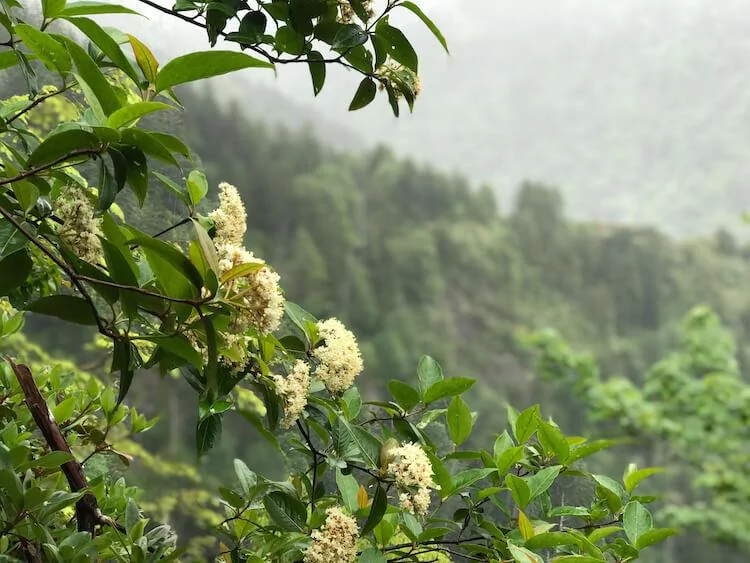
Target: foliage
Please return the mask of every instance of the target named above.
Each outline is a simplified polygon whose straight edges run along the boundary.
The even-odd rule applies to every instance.
[[[226,518],[216,527],[225,544],[220,556],[236,561],[408,561],[436,551],[486,560],[543,561],[539,552],[561,561],[629,561],[673,531],[655,528],[646,505],[651,498],[633,494],[633,487],[573,465],[594,451],[583,438],[568,438],[535,407],[509,414],[512,432],[498,436],[492,451],[458,448],[471,436],[475,415],[461,396],[475,383],[465,378],[445,378],[439,364],[427,355],[419,362],[417,387],[396,379],[387,386],[394,400],[364,401],[353,383],[363,366],[356,338],[337,318],[319,319],[283,297],[277,272],[245,248],[246,210],[235,186],[222,183],[219,206],[206,216],[196,210],[209,192],[208,180],[179,136],[139,127],[142,117],[179,108],[174,86],[240,69],[307,60],[318,88],[318,64],[345,64],[366,74],[351,106],[354,110],[371,102],[379,79],[398,114],[398,92],[411,108],[418,89],[416,56],[403,34],[388,24],[387,13],[400,6],[412,11],[442,38],[415,4],[389,1],[383,14],[363,29],[354,20],[369,21],[368,4],[291,0],[262,6],[277,24],[276,36],[266,36],[257,11],[230,2],[179,2],[170,14],[196,10],[194,21],[206,27],[212,45],[219,35],[265,57],[265,61],[232,50],[191,53],[160,66],[147,47],[134,37],[103,29],[86,15],[132,12],[115,4],[44,0],[40,24],[35,27],[14,0],[0,0],[0,24],[9,32],[1,62],[23,73],[30,99],[12,99],[0,106],[3,127],[0,181],[0,268],[3,284],[2,336],[17,333],[23,317],[12,307],[95,329],[111,349],[111,372],[119,374],[117,387],[104,387],[84,373],[73,373],[6,360],[3,366],[3,445],[2,552],[18,559],[76,561],[90,557],[141,561],[176,560],[175,537],[167,526],[148,527],[136,503],[138,494],[108,469],[94,476],[88,464],[106,453],[126,463],[130,460],[115,444],[127,433],[120,425],[129,416],[130,434],[147,430],[152,423],[122,403],[147,368],[182,377],[198,395],[195,447],[200,457],[218,444],[226,413],[239,412],[284,457],[289,477],[278,481],[254,473],[241,459],[234,462],[236,485],[218,488]],[[183,205],[183,218],[152,236],[129,223],[119,203],[127,186],[140,207],[151,200],[154,179]],[[553,495],[552,485],[566,478],[583,479],[592,489],[583,505],[569,508]],[[69,99],[70,121],[30,124],[28,113],[55,97]],[[57,19],[75,26],[90,40],[85,49],[70,36],[49,31]],[[47,90],[35,87],[39,64],[58,77],[60,84]],[[154,158],[181,170],[185,175],[178,182],[152,169]],[[183,245],[167,242],[160,237],[183,225],[191,230]],[[340,52],[333,60],[316,57],[311,37]],[[240,10],[239,31],[224,31]],[[409,539],[396,545],[391,541],[398,530]],[[80,463],[70,449],[87,452]],[[128,44],[134,61],[120,47]],[[372,42],[373,55],[363,45]]]
[[[750,389],[740,373],[731,336],[721,324],[717,315],[705,307],[696,307],[684,320],[679,349],[649,369],[640,387],[624,377],[602,378],[594,359],[576,354],[553,331],[531,335],[529,343],[540,352],[539,367],[546,376],[571,382],[581,391],[589,417],[596,423],[609,422],[651,442],[645,454],[649,461],[670,466],[669,480],[689,487],[690,495],[673,491],[666,496],[662,517],[673,525],[694,529],[703,536],[747,548],[749,540],[746,506],[750,484],[745,468],[748,462],[748,421],[750,417]]]

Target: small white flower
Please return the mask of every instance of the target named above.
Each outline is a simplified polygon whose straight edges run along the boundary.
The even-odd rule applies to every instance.
[[[277,392],[283,399],[284,403],[284,416],[281,423],[282,428],[289,428],[294,425],[303,411],[307,404],[310,387],[309,367],[307,363],[301,360],[297,360],[291,372],[286,378],[277,375],[273,376]]]
[[[438,488],[433,479],[432,466],[429,459],[421,447],[413,443],[407,443],[390,451],[393,460],[388,467],[388,473],[394,476],[396,484],[401,492],[399,498],[401,508],[413,513],[423,515],[427,513],[430,503],[430,490]]]
[[[101,235],[101,220],[94,217],[94,208],[81,187],[68,186],[63,191],[56,202],[56,213],[62,224],[58,233],[63,244],[72,250],[78,257],[87,262],[96,264],[101,261],[102,251],[99,235]]]
[[[247,217],[244,205],[236,187],[226,182],[219,184],[220,192],[219,198],[220,204],[218,208],[209,214],[210,219],[213,221],[216,229],[215,241],[218,246],[230,245],[240,247],[242,247],[247,227],[246,224]]]
[[[331,393],[341,393],[350,387],[356,377],[363,369],[363,363],[360,351],[354,334],[345,327],[338,319],[332,318],[317,323],[319,336],[325,343],[313,349],[313,356],[320,362],[315,373]]]
[[[347,514],[337,505],[326,510],[326,521],[320,530],[314,530],[311,535],[313,540],[304,557],[304,563],[354,563],[357,557],[357,543],[359,539],[359,530],[355,519]]]

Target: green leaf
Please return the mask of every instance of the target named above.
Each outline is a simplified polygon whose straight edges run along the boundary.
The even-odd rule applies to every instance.
[[[645,468],[639,470],[629,471],[625,474],[623,479],[626,491],[631,494],[639,483],[648,477],[665,471],[661,468]]]
[[[275,491],[263,497],[263,504],[272,520],[280,527],[284,530],[294,532],[304,532],[307,516],[307,512],[304,505],[300,501],[285,493],[279,491]]]
[[[502,475],[509,471],[513,465],[519,462],[523,458],[525,449],[524,446],[517,446],[508,449],[502,453],[496,461],[497,468],[500,475]]]
[[[12,50],[8,50],[0,52],[0,70],[4,70],[8,68],[13,67],[17,65],[19,61],[16,51]]]
[[[74,41],[66,37],[62,38],[76,67],[79,86],[83,89],[89,103],[98,106],[106,117],[121,107],[120,102],[113,89],[98,66],[85,50]]]
[[[384,553],[380,550],[376,548],[372,547],[364,550],[358,559],[358,563],[387,563],[387,559]]]
[[[428,389],[435,383],[444,379],[442,370],[439,364],[430,356],[422,356],[418,365],[418,376],[420,392],[423,397]]]
[[[58,17],[66,17],[87,15],[110,14],[127,14],[140,15],[138,12],[120,5],[107,2],[80,1],[76,2],[68,3],[62,11],[58,13]]]
[[[378,524],[382,520],[388,506],[387,498],[387,494],[383,488],[378,483],[368,516],[363,527],[360,535],[363,536],[375,528]]]
[[[623,515],[623,527],[629,540],[633,545],[637,545],[639,539],[646,533],[653,528],[653,519],[651,513],[640,502],[632,501],[626,505]]]
[[[107,123],[109,127],[116,129],[128,126],[134,123],[143,116],[159,111],[174,110],[174,107],[161,102],[147,101],[149,102],[138,102],[121,108],[109,116]]]
[[[569,465],[578,460],[589,456],[602,450],[610,448],[623,442],[622,440],[603,439],[584,443],[570,448],[570,453],[567,460],[563,462]]]
[[[531,492],[528,485],[525,480],[513,474],[507,474],[505,480],[505,484],[511,491],[511,493],[515,502],[523,511],[531,500]]]
[[[571,535],[565,532],[545,532],[534,536],[527,540],[524,545],[527,548],[532,550],[545,549],[568,545],[574,545],[578,544],[578,539]]]
[[[635,547],[640,550],[662,541],[669,537],[679,533],[679,530],[674,528],[655,528],[647,531],[640,535],[636,543]]]
[[[508,549],[515,562],[520,563],[544,563],[544,561],[541,557],[534,553],[522,547],[518,547],[508,542]]]
[[[42,13],[45,19],[49,19],[54,18],[65,6],[67,0],[42,0]]]
[[[126,396],[131,385],[137,365],[138,352],[130,342],[125,340],[115,340],[112,359],[111,372],[120,372],[116,405],[120,405]]]
[[[6,257],[15,253],[26,246],[28,239],[11,223],[4,219],[0,219],[0,259],[4,259]]]
[[[424,394],[423,402],[427,405],[443,398],[462,394],[474,385],[475,380],[467,378],[450,378],[434,383]]]
[[[102,150],[102,145],[99,139],[91,133],[77,129],[69,129],[49,136],[32,152],[27,161],[27,167],[34,168],[51,164],[57,164],[75,159],[80,159],[82,155],[71,155],[76,151],[80,153],[84,151],[96,152]]]
[[[336,473],[336,482],[343,501],[344,506],[352,513],[355,513],[358,509],[357,494],[359,490],[359,484],[355,478],[351,475],[344,475],[337,468]]]
[[[257,475],[251,470],[247,466],[241,459],[234,459],[233,463],[235,474],[238,480],[241,489],[245,497],[249,498],[251,491],[257,484]]]
[[[420,400],[419,392],[411,386],[406,383],[399,380],[391,380],[388,384],[388,388],[397,403],[406,411],[408,411],[418,404]]]
[[[324,62],[324,57],[317,51],[311,51],[307,56],[309,72],[310,72],[314,94],[316,96],[322,91],[326,77],[326,65]],[[14,58],[13,64],[15,64],[15,60]]]
[[[622,499],[625,492],[622,486],[616,480],[604,475],[592,475],[592,478],[597,482],[597,494],[605,500],[609,509],[613,512],[618,512],[622,505]]]
[[[395,60],[410,69],[414,72],[418,72],[418,57],[413,47],[404,34],[398,29],[393,27],[381,20],[376,27],[376,35],[380,38],[384,39],[389,45],[388,54]]]
[[[68,452],[58,451],[52,451],[33,461],[34,465],[46,469],[56,468],[66,463],[75,460],[72,454]]]
[[[203,360],[202,355],[193,346],[184,334],[174,334],[167,336],[146,336],[141,337],[160,346],[170,353],[180,358],[185,360],[192,365],[198,367],[202,366]]]
[[[21,38],[24,43],[37,57],[41,61],[51,70],[55,70],[62,74],[72,70],[72,62],[70,56],[64,46],[53,38],[52,36],[39,30],[34,27],[27,24],[15,24],[14,29],[15,33]]]
[[[0,272],[3,272],[0,276],[0,296],[5,296],[9,294],[23,283],[28,277],[32,271],[33,263],[27,250],[20,250],[0,259]],[[0,228],[2,228],[2,222],[0,222]]]
[[[531,493],[531,498],[532,500],[547,491],[552,485],[562,469],[560,465],[544,468],[534,475],[528,478],[527,483]]]
[[[527,442],[536,431],[540,421],[539,414],[539,405],[535,405],[528,408],[518,415],[514,427],[514,432],[516,440],[520,444]]]
[[[196,436],[197,453],[200,458],[212,448],[220,436],[222,429],[222,414],[211,414],[198,422]]]
[[[452,479],[452,487],[450,491],[450,495],[453,495],[481,480],[496,472],[496,468],[471,468],[458,472]]]
[[[378,467],[379,462],[381,445],[377,438],[362,428],[357,426],[352,425],[342,417],[338,417],[334,426],[333,439],[334,447],[339,456],[345,459],[350,460],[360,459],[364,461],[371,467]]]
[[[406,0],[399,3],[398,6],[403,7],[409,10],[419,17],[422,21],[429,29],[441,44],[447,53],[449,53],[448,45],[445,38],[440,30],[433,22],[417,5],[410,1]]]
[[[67,21],[80,29],[110,60],[113,63],[138,85],[140,78],[136,72],[129,59],[125,56],[117,42],[102,28],[94,21],[90,19],[82,17],[71,17],[67,16]]]
[[[165,65],[158,74],[155,86],[157,92],[169,89],[177,85],[221,75],[238,70],[248,68],[274,68],[272,64],[239,52],[216,50],[190,53],[176,58]]]
[[[194,206],[201,202],[208,192],[208,182],[204,173],[199,170],[192,170],[189,174],[187,180],[187,185],[190,201]]]
[[[123,144],[132,146],[146,154],[150,155],[176,167],[180,165],[170,151],[156,138],[147,131],[137,128],[127,128],[122,131],[122,140]]]
[[[285,301],[285,310],[286,314],[291,321],[296,326],[305,334],[307,334],[306,323],[308,321],[314,323],[318,321],[315,317],[300,306],[290,301]]]
[[[548,456],[552,457],[552,455],[556,456],[559,462],[563,462],[569,457],[570,449],[567,439],[560,429],[545,421],[541,421],[537,431],[537,437],[539,440]]]
[[[361,82],[349,107],[349,111],[355,111],[363,108],[370,104],[375,98],[377,91],[377,86],[374,80],[370,77],[366,77]]]
[[[471,412],[469,408],[460,396],[456,396],[451,402],[446,413],[446,420],[449,434],[454,444],[459,445],[463,443],[468,437],[472,431],[473,421]]]
[[[153,54],[148,47],[135,37],[131,35],[127,35],[137,63],[139,67],[150,84],[155,84],[157,80],[157,76],[159,64]]]
[[[595,543],[604,539],[615,533],[622,531],[622,528],[618,526],[606,526],[604,527],[595,529],[589,534],[588,538],[590,542]]]
[[[335,34],[331,48],[339,52],[348,50],[366,43],[368,36],[367,32],[358,25],[356,24],[348,24],[341,27]]]
[[[188,206],[190,203],[190,197],[185,187],[178,184],[166,176],[156,171],[153,171],[153,175],[180,200]]]
[[[183,278],[190,281],[198,291],[203,285],[203,281],[199,271],[181,251],[172,245],[144,234],[129,226],[134,235],[128,244],[134,243],[140,246],[147,258],[159,281],[167,287],[171,286],[169,280],[163,279],[161,275],[157,274],[156,269],[163,270],[165,265]]]
[[[88,302],[82,298],[69,295],[51,295],[53,296],[44,297],[30,304],[27,308],[27,310],[34,313],[57,317],[62,320],[78,324],[95,326],[97,323],[92,309]]]
[[[606,563],[606,560],[602,557],[597,557],[586,555],[565,555],[552,559],[552,563]]]

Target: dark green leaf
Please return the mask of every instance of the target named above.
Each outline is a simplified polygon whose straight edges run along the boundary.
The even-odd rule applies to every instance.
[[[202,456],[212,448],[220,436],[222,428],[222,414],[211,414],[198,422],[196,438],[197,440],[197,451],[199,456]]]
[[[358,509],[357,494],[359,490],[359,484],[353,476],[342,474],[340,470],[336,470],[336,482],[343,501],[343,505],[352,513],[355,513]]]
[[[103,159],[100,162],[100,185],[96,210],[100,213],[108,210],[115,201],[118,191],[118,185],[115,178],[106,165]]]
[[[141,129],[135,128],[128,128],[122,131],[122,143],[135,147],[144,153],[150,155],[176,167],[180,165],[169,150],[162,143],[149,133]]]
[[[247,68],[273,68],[272,64],[265,61],[261,61],[243,53],[217,50],[191,53],[175,58],[165,65],[158,74],[155,86],[157,92],[169,89],[177,85],[212,77]]]
[[[3,272],[0,276],[0,296],[6,296],[23,283],[32,271],[33,264],[29,253],[25,250],[20,250],[11,254],[0,260],[0,272]]]
[[[96,136],[89,132],[77,129],[69,129],[49,136],[32,152],[27,161],[27,166],[32,169],[43,165],[56,164],[81,158],[80,153],[86,151],[93,153],[102,149],[102,144]]]
[[[308,65],[314,91],[314,95],[317,96],[322,91],[326,77],[326,65],[323,61],[324,59],[321,53],[317,51],[311,51],[308,55]],[[15,64],[15,60],[14,58],[13,64]]]
[[[239,30],[239,34],[249,43],[253,44],[261,42],[267,26],[267,18],[263,12],[259,11],[250,11],[244,15],[240,23]]]
[[[188,280],[199,290],[203,285],[203,281],[200,273],[188,258],[178,249],[172,245],[144,234],[131,227],[130,228],[134,235],[128,244],[134,243],[141,247],[148,259],[157,256],[166,261],[170,268],[176,271],[179,275]],[[149,259],[149,262],[156,273],[154,266]],[[164,281],[157,275],[160,282]],[[166,286],[170,284],[165,281]]]
[[[272,520],[280,527],[284,530],[292,532],[303,532],[305,528],[307,516],[307,512],[304,505],[297,499],[285,493],[279,491],[275,491],[263,497],[263,504]]]
[[[398,5],[411,11],[420,18],[438,40],[448,54],[449,50],[445,38],[440,30],[424,12],[415,4],[408,0],[400,2]]]
[[[398,404],[406,411],[408,411],[418,404],[420,400],[419,392],[408,384],[398,380],[391,380],[388,384],[388,389]]]
[[[124,400],[131,385],[137,365],[138,352],[130,342],[125,340],[116,340],[114,343],[111,372],[120,372],[118,391],[117,406]]]
[[[39,314],[54,316],[68,322],[86,325],[97,325],[96,318],[90,305],[85,299],[69,295],[51,295],[53,296],[44,297],[30,304],[27,308],[28,311]]]
[[[346,24],[338,30],[331,45],[332,49],[342,52],[364,44],[368,38],[368,33],[356,24]]]
[[[348,460],[360,460],[364,461],[371,467],[378,467],[381,445],[377,438],[362,428],[357,426],[352,425],[342,417],[338,417],[334,428],[333,439],[334,447],[339,456]]]
[[[375,82],[371,77],[367,77],[362,80],[349,107],[349,111],[355,111],[365,107],[371,103],[375,98],[377,91],[377,87]]]
[[[357,563],[387,563],[387,559],[384,553],[380,550],[376,548],[372,547],[364,550],[358,559]]]
[[[275,37],[275,47],[279,51],[295,55],[299,55],[303,53],[305,48],[305,37],[297,32],[289,26],[282,26],[277,31]]]
[[[398,29],[393,27],[381,20],[376,27],[376,35],[386,41],[389,45],[388,55],[395,60],[410,69],[414,72],[418,72],[418,58],[414,49],[404,34]]]
[[[474,385],[475,380],[467,378],[450,378],[434,383],[424,394],[424,403],[429,404],[443,398],[462,394]]]
[[[4,219],[0,219],[0,259],[3,259],[8,256],[15,253],[26,246],[28,239],[11,223]]]
[[[388,505],[387,498],[387,494],[383,488],[379,485],[377,486],[368,516],[362,529],[361,536],[363,536],[375,528],[382,519],[386,511]]]

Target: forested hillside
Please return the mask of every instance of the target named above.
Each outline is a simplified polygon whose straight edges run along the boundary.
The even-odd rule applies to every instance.
[[[472,391],[478,408],[476,440],[488,439],[505,423],[505,401],[524,407],[540,401],[562,424],[582,432],[586,420],[572,390],[540,383],[516,337],[525,330],[554,326],[568,339],[601,358],[603,369],[640,381],[648,367],[676,345],[678,322],[696,303],[711,305],[735,332],[741,366],[746,367],[750,358],[746,335],[750,327],[750,297],[742,288],[750,273],[749,253],[725,233],[680,244],[654,229],[575,222],[566,218],[563,198],[555,188],[531,183],[522,185],[508,214],[500,214],[491,190],[474,190],[466,181],[399,159],[383,148],[359,155],[335,153],[309,136],[274,130],[241,118],[236,107],[221,109],[212,98],[184,95],[187,111],[176,124],[202,156],[213,187],[221,180],[236,183],[248,204],[248,241],[280,269],[290,299],[307,303],[315,314],[324,316],[336,310],[359,336],[366,364],[362,387],[374,394],[382,393],[389,379],[410,379],[416,361],[423,352],[433,355],[455,376],[479,377],[481,384]],[[148,442],[180,457],[192,440],[193,413],[182,408],[179,397],[169,396],[171,428],[165,424]],[[217,474],[226,470],[229,453],[258,457],[251,441],[237,437],[247,432],[246,421],[236,420],[237,428],[207,462]],[[171,204],[168,197],[148,202],[141,215],[144,226],[158,231]],[[687,556],[701,547],[693,541],[671,561],[698,561]],[[158,410],[159,394],[139,392],[137,398]],[[275,463],[270,455],[263,458],[272,472]]]
[[[535,0],[509,3],[490,0],[473,0],[470,16],[461,0],[437,0],[425,6],[444,30],[451,46],[451,57],[432,49],[432,38],[416,29],[418,22],[403,16],[401,21],[414,31],[415,43],[426,50],[421,72],[424,85],[418,112],[400,119],[384,118],[381,104],[349,115],[339,102],[351,86],[348,73],[337,73],[328,79],[333,88],[312,106],[308,98],[311,87],[306,72],[287,72],[277,79],[238,76],[223,82],[222,93],[237,99],[243,112],[255,117],[284,114],[284,109],[268,112],[271,96],[253,84],[277,85],[277,108],[287,107],[286,97],[311,106],[305,119],[298,119],[299,111],[290,112],[289,124],[317,120],[319,135],[336,140],[341,132],[330,127],[332,121],[372,143],[381,142],[449,171],[456,169],[476,183],[488,182],[496,189],[504,206],[509,204],[519,182],[528,179],[559,184],[573,217],[653,225],[679,235],[706,234],[723,225],[742,232],[739,216],[750,207],[746,186],[746,168],[748,111],[746,74],[741,71],[750,52],[746,31],[750,17],[745,1],[682,0],[605,2],[585,0],[571,4]],[[161,19],[157,15],[146,29],[156,46],[166,52],[179,52],[197,36],[176,25],[165,39]]]

